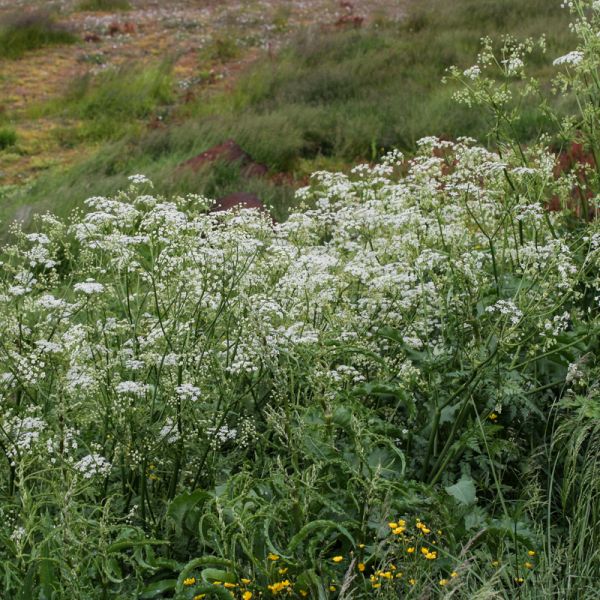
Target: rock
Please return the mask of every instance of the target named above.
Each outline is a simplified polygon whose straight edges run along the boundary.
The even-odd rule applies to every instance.
[[[257,195],[249,192],[235,192],[222,197],[218,199],[210,211],[211,213],[218,212],[222,212],[236,208],[257,209],[268,214],[275,223],[275,221],[269,211]]]
[[[248,177],[261,177],[267,175],[268,170],[265,165],[255,162],[250,155],[243,150],[234,140],[230,139],[222,143],[213,147],[181,164],[179,168],[186,168],[194,171],[198,171],[214,162],[221,161],[232,163],[239,163],[242,168],[242,173]]]

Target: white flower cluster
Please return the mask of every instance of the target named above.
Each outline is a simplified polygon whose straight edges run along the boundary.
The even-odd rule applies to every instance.
[[[110,473],[112,466],[110,462],[104,457],[96,453],[87,455],[74,464],[74,469],[83,476],[84,479],[91,479],[97,476],[105,476]]]

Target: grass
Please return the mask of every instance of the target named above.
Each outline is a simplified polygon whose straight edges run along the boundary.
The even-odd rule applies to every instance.
[[[205,91],[195,103],[183,105],[163,127],[149,133],[139,129],[157,105],[168,99],[166,78],[146,75],[137,78],[126,72],[115,72],[74,82],[70,95],[52,108],[83,122],[58,133],[66,146],[101,140],[109,142],[93,158],[65,172],[45,175],[13,203],[29,202],[42,209],[52,208],[63,214],[81,203],[88,190],[116,191],[128,173],[150,171],[159,175],[156,179],[162,192],[208,191],[218,196],[236,186],[249,186],[237,176],[204,185],[202,176],[180,178],[175,169],[180,162],[232,137],[257,161],[267,165],[272,172],[284,172],[301,179],[316,169],[342,169],[358,161],[372,161],[393,146],[412,153],[419,138],[433,133],[451,139],[465,134],[486,141],[489,122],[484,112],[470,110],[453,102],[453,86],[439,84],[447,68],[453,64],[466,68],[475,62],[481,35],[511,33],[520,38],[545,34],[548,42],[548,55],[534,54],[532,70],[549,87],[552,59],[573,46],[566,11],[540,0],[521,2],[516,0],[444,2],[437,0],[415,3],[406,20],[396,23],[380,18],[374,27],[357,30],[309,30],[296,37],[276,57],[266,55],[236,81],[233,89]],[[522,107],[519,133],[521,140],[534,139],[546,126],[536,105]],[[231,57],[232,39],[224,38],[223,44],[213,43],[202,59],[218,61]],[[269,195],[277,205],[290,196],[290,191],[271,187]],[[133,128],[122,125],[132,113],[139,119]],[[128,133],[128,140],[113,143]],[[125,77],[129,85],[120,85]]]
[[[21,57],[27,52],[53,45],[74,44],[78,39],[74,34],[58,23],[49,11],[37,11],[26,13],[16,13],[4,19],[0,24],[0,59],[17,59]]]
[[[126,0],[84,0],[78,4],[78,9],[82,11],[108,12],[109,11],[126,11],[131,9],[131,4]]]
[[[15,145],[17,141],[17,136],[15,130],[9,127],[0,127],[0,150],[3,150],[7,148]]]
[[[88,74],[74,79],[63,97],[32,109],[29,116],[44,115],[58,115],[77,122],[77,126],[61,130],[59,134],[65,145],[74,145],[81,142],[111,139],[117,139],[126,133],[136,129],[139,120],[147,119],[153,116],[159,116],[158,109],[173,102],[171,63],[167,61],[160,64],[143,67],[139,65],[127,65],[114,69],[108,69],[95,76]]]

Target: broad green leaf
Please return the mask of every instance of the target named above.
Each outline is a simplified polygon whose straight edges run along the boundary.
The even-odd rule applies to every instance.
[[[476,501],[476,489],[473,480],[469,477],[464,475],[456,484],[445,488],[446,492],[457,500],[461,504],[468,506],[474,504]]]

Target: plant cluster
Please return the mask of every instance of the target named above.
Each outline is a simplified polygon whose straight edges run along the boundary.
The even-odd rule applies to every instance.
[[[600,572],[600,457],[599,352],[600,326],[600,187],[595,163],[586,167],[586,178],[558,171],[546,139],[524,147],[514,136],[511,95],[537,93],[537,86],[522,87],[529,44],[506,40],[499,56],[485,44],[477,65],[451,75],[470,84],[458,100],[492,111],[497,149],[491,151],[468,139],[422,138],[412,159],[392,150],[378,164],[360,164],[346,174],[319,170],[297,195],[302,207],[278,225],[256,210],[208,213],[209,201],[200,195],[160,196],[145,175],[134,175],[120,194],[88,198],[85,211],[65,221],[49,214],[39,217],[36,232],[13,231],[15,242],[3,249],[0,276],[0,470],[0,580],[6,597],[234,599],[271,598],[581,598],[594,597]],[[561,134],[596,153],[597,133],[600,2],[572,4],[580,47],[555,61],[562,73],[556,82],[576,97],[582,112],[560,123]],[[553,197],[563,209],[551,213],[545,206]]]
[[[34,11],[36,12],[16,13],[6,18],[0,23],[0,59],[14,59],[19,58],[27,52],[51,45],[73,44],[77,41],[77,37],[63,26],[57,23],[53,15],[47,11]]]

